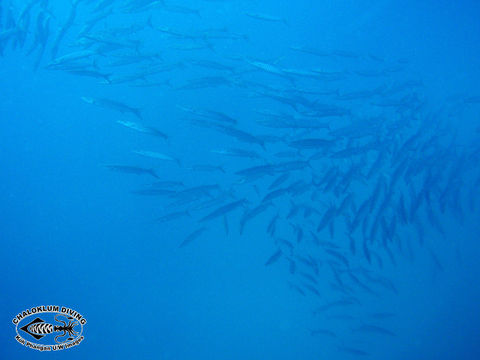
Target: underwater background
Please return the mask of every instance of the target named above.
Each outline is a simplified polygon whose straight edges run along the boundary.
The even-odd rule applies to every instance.
[[[480,218],[480,3],[475,1],[373,1],[100,0],[0,0],[0,223],[2,276],[0,358],[111,359],[480,359],[480,317]],[[82,343],[71,349],[42,355],[17,343],[12,319],[22,310],[41,305],[61,305],[74,309],[87,318]]]

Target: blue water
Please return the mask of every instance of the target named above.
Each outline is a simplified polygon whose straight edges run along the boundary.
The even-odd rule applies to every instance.
[[[2,276],[0,358],[110,359],[480,359],[479,217],[480,200],[480,46],[480,4],[474,1],[297,1],[293,2],[217,0],[180,1],[0,0],[0,226]],[[12,319],[24,310],[41,305],[59,305],[75,309],[87,319],[83,341],[75,348],[43,355],[18,343]],[[214,151],[232,149],[254,152],[259,158],[228,156]],[[328,145],[301,149],[294,143],[307,139],[328,140]],[[331,206],[338,210],[348,195],[353,201],[318,228]],[[290,174],[276,189],[284,189],[269,203],[273,181],[283,174]],[[272,165],[271,170],[252,176],[241,173],[245,168]],[[278,126],[309,120],[326,128],[305,128]],[[153,169],[154,173],[134,174],[113,166],[135,166],[137,171]],[[215,216],[225,205],[245,200],[225,215]],[[250,210],[263,203],[265,210],[243,221]],[[151,189],[170,191],[163,195],[139,195]],[[278,214],[275,233],[268,233],[269,222]],[[187,236],[200,229],[202,234],[182,246]],[[206,191],[186,190],[202,185],[215,185]],[[399,202],[404,201],[408,219],[403,220]],[[218,112],[236,121],[235,126],[218,117]],[[56,53],[53,48],[59,33],[64,32]],[[73,7],[77,8],[70,26],[66,24]],[[155,183],[161,181],[182,182],[177,186]],[[152,135],[152,127],[169,137]],[[170,156],[173,160],[158,159],[158,153]],[[341,112],[326,117],[325,109]],[[371,170],[380,155],[385,160]],[[61,57],[77,53],[72,61]],[[84,27],[97,18],[90,30]]]

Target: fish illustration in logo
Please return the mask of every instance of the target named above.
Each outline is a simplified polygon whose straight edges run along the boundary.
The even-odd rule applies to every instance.
[[[45,321],[38,317],[26,325],[20,328],[23,331],[27,333],[31,336],[38,340],[42,338],[47,335],[55,333],[61,333],[55,337],[55,343],[64,343],[74,339],[74,336],[78,335],[78,332],[73,329],[80,323],[78,321],[71,317],[58,314],[54,317],[56,321],[63,325],[53,325],[45,322]],[[68,321],[68,325],[67,322],[58,318],[59,316],[64,316]],[[65,340],[58,340],[58,339],[66,336],[68,333],[69,337]]]

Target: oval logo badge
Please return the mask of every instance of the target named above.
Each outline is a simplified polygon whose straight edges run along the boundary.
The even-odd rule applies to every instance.
[[[15,339],[21,344],[29,348],[40,351],[56,351],[68,349],[79,345],[84,339],[83,332],[84,326],[87,322],[86,318],[82,316],[79,312],[64,306],[51,305],[47,306],[43,305],[27,309],[17,315],[12,321],[16,328],[16,335]]]

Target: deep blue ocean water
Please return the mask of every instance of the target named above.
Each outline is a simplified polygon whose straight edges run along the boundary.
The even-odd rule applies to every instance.
[[[480,242],[480,67],[480,4],[474,1],[333,1],[127,0],[0,0],[0,226],[2,277],[0,359],[258,359],[480,359]],[[70,349],[41,354],[16,342],[13,318],[23,310],[42,305],[60,305],[75,309],[87,319],[81,344]],[[26,340],[34,342],[33,336],[18,330]],[[55,344],[51,333],[43,339]]]

